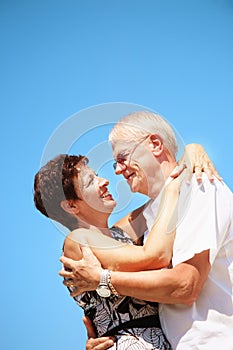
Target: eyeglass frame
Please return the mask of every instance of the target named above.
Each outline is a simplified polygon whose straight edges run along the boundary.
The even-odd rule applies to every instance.
[[[118,164],[119,164],[122,170],[122,166],[126,167],[128,165],[124,164],[124,163],[129,160],[129,164],[131,160],[134,152],[136,151],[137,147],[143,143],[151,134],[149,136],[148,134],[144,137],[137,143],[136,144],[133,148],[131,152],[129,152],[126,159],[123,159],[123,158],[119,160],[116,160],[113,164],[113,168],[115,172],[117,165]]]

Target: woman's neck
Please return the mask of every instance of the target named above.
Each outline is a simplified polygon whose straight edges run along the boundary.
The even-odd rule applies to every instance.
[[[97,215],[92,217],[87,219],[88,218],[78,218],[78,227],[80,228],[84,228],[92,230],[98,231],[106,235],[110,235],[109,230],[108,221],[109,215]]]

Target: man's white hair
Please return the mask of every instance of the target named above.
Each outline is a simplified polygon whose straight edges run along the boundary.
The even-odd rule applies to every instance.
[[[178,146],[175,134],[172,128],[169,124],[163,117],[158,114],[153,113],[148,111],[139,111],[127,115],[119,119],[110,132],[109,136],[109,140],[113,145],[120,141],[127,143],[135,142],[139,142],[148,135],[153,134],[157,134],[163,141],[165,147],[175,156],[178,150]]]

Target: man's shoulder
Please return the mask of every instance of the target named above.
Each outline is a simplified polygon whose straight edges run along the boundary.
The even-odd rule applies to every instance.
[[[215,176],[213,181],[210,181],[207,175],[203,172],[202,175],[202,180],[198,181],[195,174],[192,175],[191,180],[189,183],[185,182],[185,181],[182,183],[181,190],[189,192],[197,189],[201,191],[204,191],[213,190],[221,192],[221,191],[225,191],[229,193],[229,195],[233,195],[233,194],[229,187],[224,182],[219,180],[218,180]]]

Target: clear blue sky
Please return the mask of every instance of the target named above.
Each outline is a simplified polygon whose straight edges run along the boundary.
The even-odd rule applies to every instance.
[[[58,228],[34,209],[32,197],[33,178],[39,168],[46,146],[57,128],[62,125],[73,115],[92,106],[113,102],[124,102],[145,106],[160,113],[171,122],[186,143],[194,142],[201,143],[206,149],[226,183],[233,189],[232,162],[233,78],[233,4],[232,0],[87,0],[14,0],[1,0],[0,8],[1,66],[0,82],[1,104],[1,147],[3,159],[1,171],[1,208],[3,222],[1,252],[1,348],[5,350],[43,350],[84,349],[86,335],[81,320],[82,313],[69,296],[58,275],[61,266],[59,260],[64,236]],[[85,138],[74,144],[71,149],[88,152],[94,145]],[[85,129],[88,121],[80,116],[77,133]],[[103,116],[98,114],[92,116],[93,125],[100,124]],[[93,138],[99,144],[100,127],[94,131]],[[110,170],[106,169],[105,176],[110,178]]]

